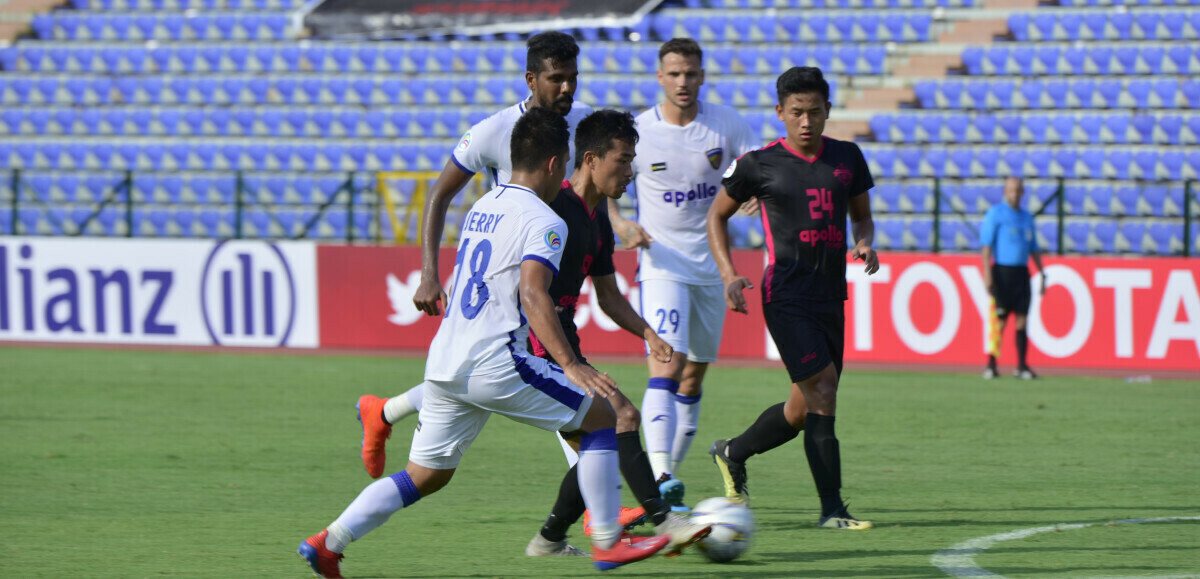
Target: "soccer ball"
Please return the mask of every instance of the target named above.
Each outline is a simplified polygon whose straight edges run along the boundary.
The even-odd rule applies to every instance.
[[[696,524],[713,526],[711,534],[699,543],[698,547],[703,554],[712,561],[720,563],[731,561],[739,557],[748,550],[755,527],[755,520],[749,508],[741,502],[723,497],[714,497],[702,501],[693,508],[692,521]]]

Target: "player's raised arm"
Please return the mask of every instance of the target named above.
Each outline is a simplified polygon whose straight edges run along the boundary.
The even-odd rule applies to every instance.
[[[725,296],[728,306],[736,312],[747,313],[745,298],[742,291],[754,287],[749,279],[738,275],[733,265],[729,249],[728,232],[728,220],[738,211],[740,204],[729,195],[723,186],[718,193],[707,215],[707,231],[710,248],[726,288]]]
[[[451,158],[447,162],[425,200],[423,211],[421,240],[422,258],[421,281],[414,295],[414,303],[419,310],[431,316],[441,315],[439,301],[445,302],[446,294],[441,285],[439,269],[439,249],[443,233],[446,215],[451,201],[466,185],[475,174],[466,172]]]
[[[666,363],[671,361],[673,353],[673,348],[658,336],[657,332],[638,314],[620,291],[614,274],[599,276],[591,276],[598,303],[602,311],[619,326],[634,335],[646,341],[652,354],[660,361]]]
[[[533,260],[524,260],[521,266],[520,297],[522,307],[532,331],[554,359],[558,361],[568,379],[573,383],[585,389],[590,395],[598,394],[606,398],[616,390],[616,383],[605,374],[600,373],[590,366],[579,362],[569,344],[558,319],[553,302],[548,291],[555,273],[541,261]]]
[[[866,263],[865,270],[868,275],[878,272],[879,266],[877,254],[873,249],[874,233],[874,226],[870,206],[869,194],[864,192],[849,199],[848,211],[850,215],[853,235],[856,243],[852,251],[853,258],[862,260]]]

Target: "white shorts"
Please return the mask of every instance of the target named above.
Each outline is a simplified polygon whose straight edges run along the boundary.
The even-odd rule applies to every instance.
[[[409,456],[410,461],[427,468],[442,470],[456,468],[465,452],[476,438],[493,413],[549,431],[574,431],[579,429],[592,401],[582,389],[570,383],[559,368],[542,359],[526,354],[518,354],[518,360],[511,369],[487,375],[470,376],[454,382],[426,381],[423,403]]]
[[[689,361],[704,363],[716,362],[725,316],[724,286],[720,285],[693,285],[671,280],[651,279],[640,281],[640,299],[642,316],[661,338],[673,347],[676,352],[686,353]]]

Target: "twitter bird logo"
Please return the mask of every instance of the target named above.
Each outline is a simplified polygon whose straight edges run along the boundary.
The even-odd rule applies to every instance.
[[[420,271],[411,271],[406,283],[401,281],[394,275],[390,273],[387,276],[387,293],[393,312],[388,318],[389,322],[399,326],[406,326],[411,325],[419,320],[423,314],[415,306],[413,302],[415,291],[420,282]]]

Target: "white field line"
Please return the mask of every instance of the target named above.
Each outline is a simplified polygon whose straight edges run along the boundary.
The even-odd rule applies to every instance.
[[[1160,523],[1189,520],[1200,520],[1200,515],[1190,517],[1173,517],[1119,520],[1106,523],[1079,523],[1061,524],[1017,530],[968,540],[939,551],[932,556],[931,563],[949,576],[958,578],[975,577],[1003,578],[1003,576],[980,567],[975,561],[975,557],[996,544],[1003,541],[1022,539],[1040,533],[1073,530],[1099,525]],[[1200,579],[1200,573],[1180,575],[1158,576],[1153,579]],[[1104,577],[1099,579],[1121,579],[1117,577]]]

